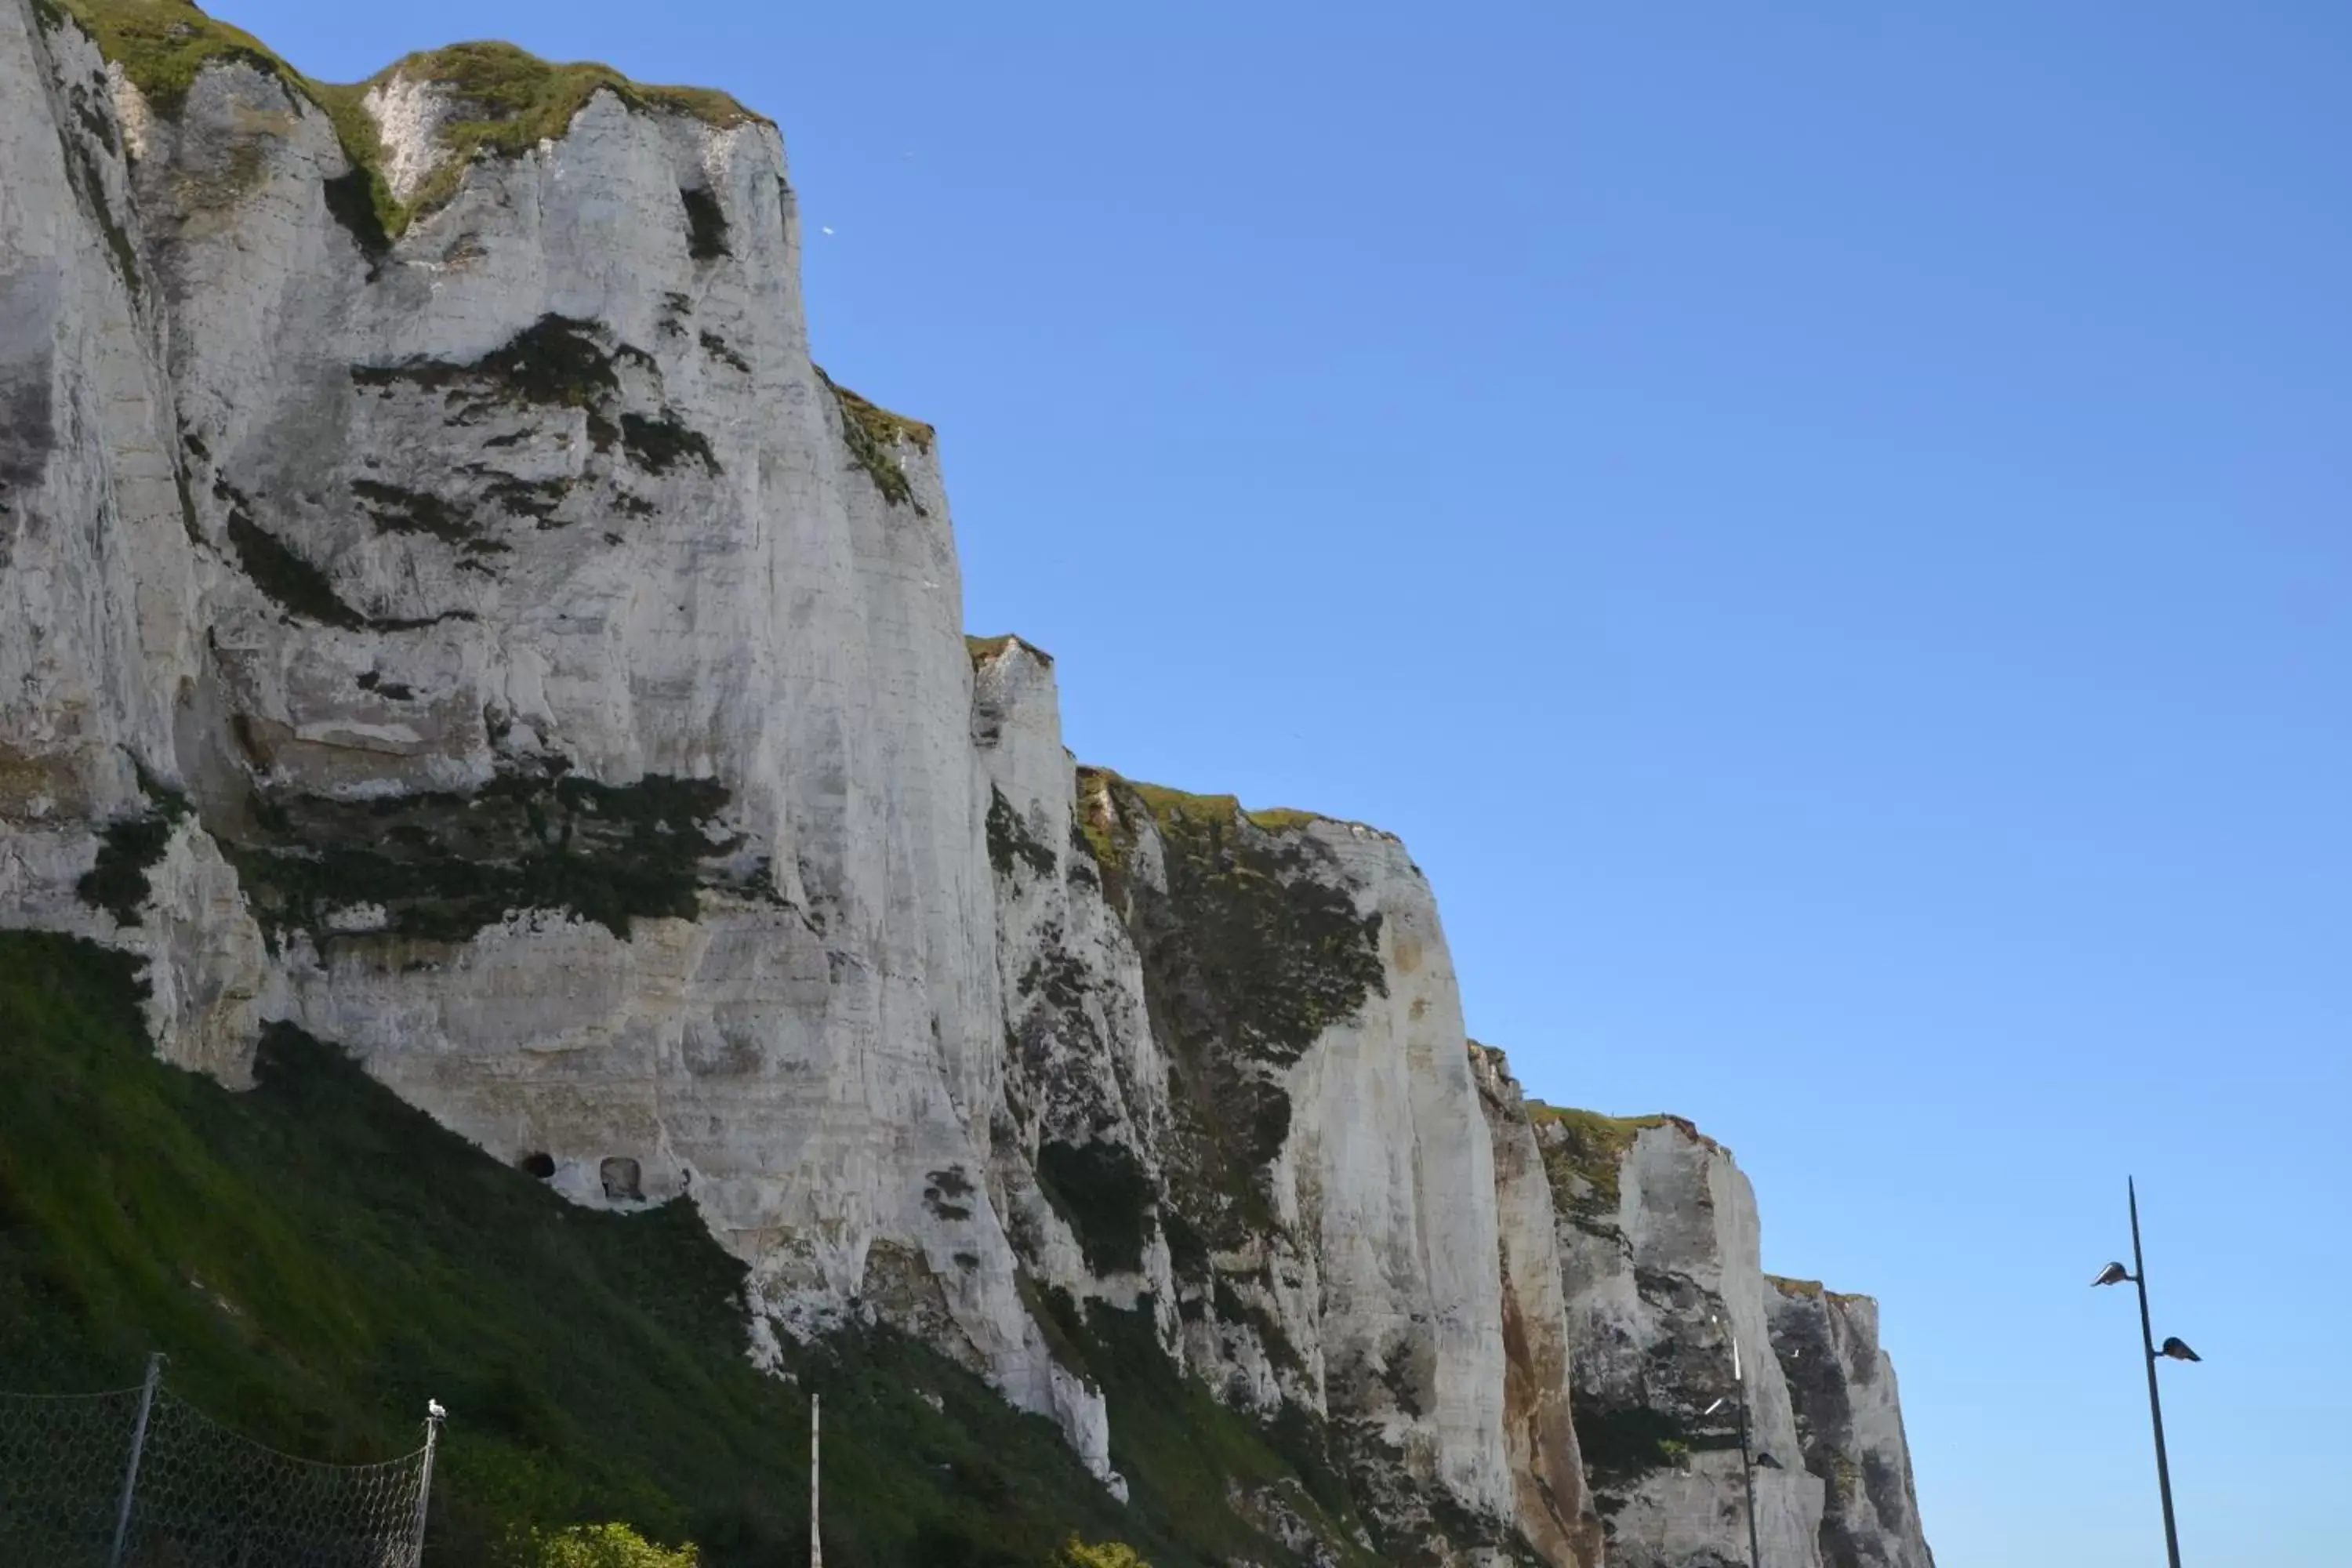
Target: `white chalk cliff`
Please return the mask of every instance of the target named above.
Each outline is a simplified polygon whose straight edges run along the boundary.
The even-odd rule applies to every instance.
[[[241,1084],[264,1021],[299,1023],[449,1127],[585,1205],[634,1208],[685,1198],[751,1271],[755,1341],[877,1316],[944,1349],[1061,1429],[1109,1489],[1114,1411],[1058,1344],[1092,1310],[1123,1315],[1231,1406],[1310,1420],[1363,1521],[1343,1527],[1303,1493],[1232,1499],[1298,1562],[1370,1543],[1393,1562],[1681,1564],[1738,1560],[1738,1463],[1696,1411],[1729,1387],[1725,1332],[1738,1332],[1759,1442],[1785,1466],[1759,1474],[1759,1525],[1776,1563],[1905,1568],[1926,1563],[1893,1387],[1867,1305],[1765,1282],[1748,1189],[1724,1154],[1684,1130],[1530,1114],[1499,1054],[1470,1047],[1433,894],[1399,841],[1372,828],[1133,784],[1064,751],[1051,660],[1018,638],[968,641],[934,433],[839,388],[810,361],[798,279],[799,225],[776,128],[716,95],[647,89],[478,45],[407,58],[361,89],[320,89],[182,0],[142,0],[173,49],[65,0],[0,0],[0,923],[72,931],[148,958],[150,1024],[171,1058]],[[520,105],[482,67],[539,83]]]

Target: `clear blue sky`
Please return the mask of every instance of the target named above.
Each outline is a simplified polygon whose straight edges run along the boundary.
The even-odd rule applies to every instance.
[[[2352,1068],[2352,9],[2336,4],[1556,5],[1142,7],[576,0],[215,1],[314,74],[352,79],[410,48],[478,36],[733,91],[782,123],[807,224],[808,300],[819,359],[844,382],[940,426],[975,631],[1019,630],[1058,656],[1072,745],[1134,776],[1369,819],[1402,833],[1439,890],[1475,1035],[1508,1048],[1532,1092],[1617,1111],[1685,1111],[1733,1146],[1759,1190],[1768,1267],[1877,1294],[1900,1370],[1927,1526],[1944,1568],[2145,1568],[2161,1551],[2131,1300],[2085,1282],[2126,1247],[2124,1176],[2141,1180],[2159,1321],[2208,1358],[2165,1371],[2186,1558],[2231,1568],[2343,1568],[2352,1415],[2346,1113]]]

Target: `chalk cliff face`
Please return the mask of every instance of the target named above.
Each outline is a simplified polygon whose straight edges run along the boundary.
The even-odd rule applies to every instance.
[[[1932,1568],[1933,1556],[1924,1539],[1892,1364],[1878,1342],[1877,1304],[1866,1297],[1826,1291],[1816,1282],[1772,1278],[1767,1308],[1772,1342],[1794,1404],[1796,1432],[1807,1468],[1824,1482],[1824,1511],[1820,1539],[1822,1568]]]
[[[1306,1426],[1349,1502],[1265,1489],[1229,1500],[1287,1560],[1682,1563],[1738,1558],[1738,1461],[1701,1407],[1731,1386],[1720,1313],[1740,1338],[1759,1439],[1786,1468],[1759,1475],[1760,1525],[1777,1563],[1926,1563],[1874,1312],[1764,1283],[1746,1181],[1695,1134],[1527,1109],[1500,1054],[1470,1047],[1433,895],[1397,839],[1366,826],[1170,791],[1076,765],[1062,746],[1051,659],[1016,638],[968,641],[933,433],[839,388],[808,360],[793,196],[774,126],[713,94],[653,89],[479,45],[410,58],[359,89],[316,85],[180,0],[0,1],[0,922],[68,930],[147,956],[153,1033],[170,1058],[240,1084],[263,1020],[293,1019],[452,1128],[584,1205],[629,1209],[685,1198],[751,1269],[754,1345],[877,1315],[947,1350],[1061,1429],[1109,1489],[1116,1412],[1066,1350],[1097,1311],[1119,1315],[1232,1407]]]
[[[1766,1561],[1822,1568],[1928,1568],[1890,1364],[1878,1347],[1876,1303],[1762,1273],[1754,1194],[1727,1151],[1679,1118],[1616,1118],[1536,1105],[1530,1118],[1552,1184],[1572,1349],[1571,1397],[1584,1460],[1605,1528],[1608,1562],[1626,1568],[1746,1563],[1749,1548],[1739,1425],[1744,1405],[1753,1465],[1756,1538]]]

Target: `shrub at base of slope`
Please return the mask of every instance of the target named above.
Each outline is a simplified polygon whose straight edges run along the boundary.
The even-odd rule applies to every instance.
[[[428,1397],[450,1409],[435,1486],[429,1560],[440,1568],[512,1568],[510,1542],[583,1522],[623,1521],[659,1544],[698,1543],[705,1568],[798,1562],[807,1543],[807,1387],[824,1395],[825,1554],[835,1568],[1038,1568],[1071,1536],[1129,1541],[1158,1568],[1202,1568],[1236,1550],[1267,1565],[1295,1559],[1239,1528],[1192,1486],[1192,1453],[1245,1452],[1253,1472],[1282,1473],[1248,1423],[1185,1384],[1187,1429],[1114,1387],[1114,1417],[1158,1444],[1117,1454],[1142,1495],[1127,1510],[1113,1502],[1045,1419],[1017,1414],[974,1377],[904,1337],[873,1331],[786,1352],[798,1384],[760,1373],[747,1361],[740,1266],[719,1247],[684,1202],[633,1216],[581,1209],[436,1125],[331,1048],[280,1026],[258,1052],[256,1088],[240,1095],[155,1059],[142,1029],[134,959],[50,932],[0,931],[0,1387],[80,1392],[134,1384],[148,1352],[166,1352],[174,1392],[251,1437],[307,1457],[356,1463],[413,1450]]]
[[[700,1568],[699,1553],[692,1546],[671,1550],[646,1542],[625,1524],[607,1523],[600,1525],[581,1526],[535,1539],[530,1547],[529,1568]]]

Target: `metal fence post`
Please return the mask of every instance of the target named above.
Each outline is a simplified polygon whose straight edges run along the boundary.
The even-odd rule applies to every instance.
[[[159,1386],[163,1354],[155,1352],[150,1355],[119,1509],[118,1519],[109,1562],[110,1568],[121,1568],[128,1542],[130,1524],[134,1505],[138,1477],[154,1398]]]
[[[427,1426],[415,1521],[414,1549],[411,1563],[420,1568],[423,1562],[433,1471],[438,1436],[446,1413],[437,1401],[429,1400]]]

